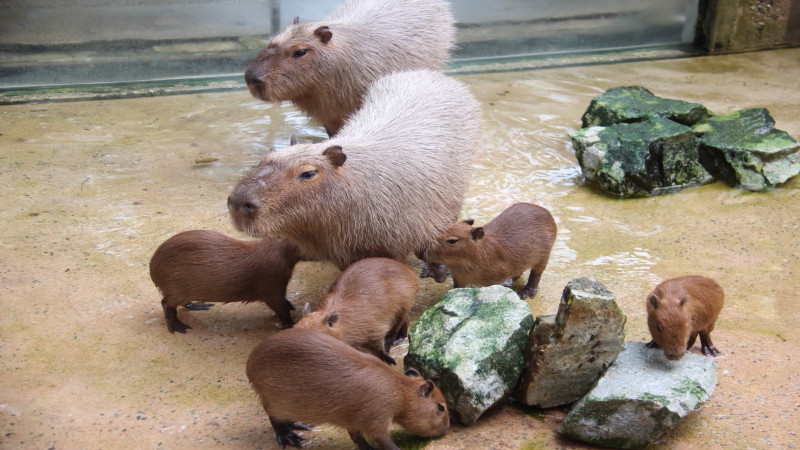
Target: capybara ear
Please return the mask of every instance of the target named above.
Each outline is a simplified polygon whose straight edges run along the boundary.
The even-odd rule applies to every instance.
[[[332,33],[328,26],[320,26],[314,31],[314,35],[318,37],[323,44],[327,44],[332,37]]]
[[[295,25],[299,24],[300,20],[299,16],[295,16],[293,20],[293,25]]]
[[[330,161],[337,167],[341,167],[346,161],[346,156],[342,150],[342,146],[332,146],[324,150],[322,154],[323,156],[327,156]]]
[[[681,300],[680,300],[679,304],[680,306],[684,306],[688,299],[688,293],[686,296],[685,294]]]
[[[482,227],[476,227],[478,228],[473,228],[471,231],[472,241],[476,241],[484,237],[484,228]]]
[[[420,377],[421,377],[421,375],[417,370],[413,368],[410,368],[406,370],[405,375],[413,378]]]
[[[658,299],[656,295],[655,294],[651,294],[648,298],[648,302],[651,304],[653,308],[657,308],[658,306]]]
[[[289,145],[292,146],[297,144],[297,138],[295,133],[292,133],[290,137]]]
[[[325,318],[325,322],[328,327],[332,327],[338,322],[339,318],[338,312],[336,311],[332,311],[332,312],[328,314]]]
[[[471,226],[474,224],[474,219],[470,218],[468,218],[461,221],[464,223]]]
[[[311,312],[310,304],[309,303],[305,303],[305,304],[302,311],[302,315],[304,316],[310,314]]]
[[[423,398],[428,398],[433,390],[435,386],[433,382],[429,380],[428,380],[421,386],[420,387],[418,391],[418,395]]]

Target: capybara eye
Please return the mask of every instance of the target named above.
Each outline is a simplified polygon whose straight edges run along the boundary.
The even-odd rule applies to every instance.
[[[460,240],[458,239],[449,239],[445,241],[447,244],[451,244],[451,245],[455,244]]]
[[[317,173],[319,171],[315,170],[311,170],[309,171],[303,172],[297,177],[300,179],[310,179],[314,177]]]
[[[299,58],[307,54],[308,53],[308,49],[298,49],[300,50],[296,50],[292,55],[293,58]]]
[[[437,404],[437,408],[439,412],[444,412],[445,409],[443,405],[441,404]]]

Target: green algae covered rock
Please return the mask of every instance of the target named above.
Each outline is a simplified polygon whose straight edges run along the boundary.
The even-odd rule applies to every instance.
[[[404,360],[405,368],[415,367],[425,378],[433,379],[446,398],[451,417],[466,425],[474,423],[482,413],[507,397],[518,381],[524,364],[523,354],[533,322],[532,316],[526,302],[521,300],[513,290],[500,286],[454,289],[445,294],[438,302],[425,311],[409,332],[409,351]]]
[[[774,128],[775,122],[765,108],[751,108],[709,118],[697,123],[692,129],[699,137],[699,158],[704,167],[717,178],[732,186],[753,191],[765,191],[779,186],[800,172],[800,155],[798,142],[785,132]]]
[[[626,318],[616,301],[616,297],[600,282],[590,278],[580,278],[569,281],[563,292],[557,315],[537,316],[525,353],[526,365],[515,398],[528,405],[549,408],[573,403],[583,396],[615,359],[624,346],[624,327]]]
[[[620,123],[627,123],[643,121],[649,118],[656,117],[667,118],[679,123],[690,126],[710,115],[709,111],[701,104],[658,97],[644,87],[638,86],[624,86],[612,88],[594,98],[582,117],[582,127],[599,126],[608,126]]]
[[[716,365],[713,358],[691,353],[687,353],[680,361],[668,361],[660,349],[650,349],[640,342],[628,342],[613,364],[599,380],[593,389],[575,404],[559,427],[558,432],[570,438],[604,446],[619,448],[643,448],[674,428],[680,420],[706,402],[713,392],[716,382]]]
[[[595,126],[568,132],[573,143],[578,161],[587,180],[596,184],[605,191],[623,197],[641,197],[679,190],[685,187],[707,183],[714,180],[699,162],[697,138],[689,127],[658,117],[654,117],[641,122],[619,124],[606,127]]]

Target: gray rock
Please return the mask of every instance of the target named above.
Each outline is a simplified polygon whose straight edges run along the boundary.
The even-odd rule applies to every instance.
[[[405,368],[414,367],[425,377],[434,380],[446,397],[451,418],[467,425],[474,423],[482,413],[507,397],[518,381],[524,364],[523,353],[534,320],[526,302],[521,300],[513,290],[500,286],[492,286],[483,288],[463,288],[450,290],[435,304],[425,311],[409,332],[409,351],[404,360]]]
[[[640,342],[628,342],[613,364],[599,380],[594,388],[574,405],[558,429],[559,433],[568,437],[598,445],[620,448],[643,448],[674,428],[680,420],[706,402],[713,392],[716,382],[716,364],[714,358],[688,353],[679,361],[668,361],[660,349],[650,349]]]
[[[619,124],[606,127],[595,126],[572,131],[568,133],[574,145],[576,156],[586,179],[598,185],[607,192],[624,197],[638,197],[676,191],[686,187],[712,182],[713,178],[698,161],[698,141],[689,127],[658,117],[654,117],[641,122]]]
[[[624,325],[627,319],[617,304],[615,296],[601,282],[588,278],[579,278],[569,281],[563,292],[557,315],[539,316],[534,323],[525,356],[526,364],[515,398],[525,404],[547,408],[573,403],[587,393],[597,379],[611,364],[624,346]]]
[[[733,186],[752,191],[762,191],[769,190],[782,184],[800,172],[800,155],[798,142],[783,131],[774,128],[775,122],[765,108],[752,108],[712,117],[699,122],[692,128],[700,137],[699,158],[704,167],[716,177]]]
[[[654,117],[662,117],[689,126],[710,115],[709,111],[701,104],[657,97],[644,87],[638,86],[627,86],[625,87],[614,87],[593,99],[582,117],[582,127],[599,126],[608,126],[620,123],[629,123],[642,121]]]

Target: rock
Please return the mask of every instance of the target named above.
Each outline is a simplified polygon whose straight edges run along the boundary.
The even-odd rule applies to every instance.
[[[521,300],[513,290],[500,286],[492,286],[483,288],[463,288],[450,290],[435,304],[425,311],[409,332],[409,351],[404,360],[405,368],[414,367],[425,377],[434,380],[446,397],[451,417],[466,425],[474,423],[482,413],[507,397],[518,381],[524,364],[523,354],[533,322],[527,303]]]
[[[693,131],[700,136],[699,158],[704,167],[716,177],[733,186],[753,191],[765,191],[779,186],[800,172],[799,143],[785,132],[774,128],[775,122],[765,108],[752,108],[712,117],[699,122],[693,127]]]
[[[620,123],[640,122],[653,117],[663,117],[682,124],[690,126],[710,115],[709,111],[701,104],[657,97],[644,87],[639,86],[613,87],[594,98],[582,117],[582,127],[599,126],[608,126]]]
[[[586,179],[598,185],[607,192],[624,197],[639,197],[680,190],[685,187],[707,183],[714,180],[698,161],[697,139],[689,127],[658,117],[654,117],[641,122],[600,127],[596,126],[568,132],[574,144],[576,155]]]
[[[515,394],[516,399],[528,405],[548,408],[573,403],[587,393],[597,379],[611,364],[623,348],[626,317],[617,304],[615,296],[601,282],[588,278],[580,278],[569,281],[563,292],[557,315],[540,316],[536,319],[525,354],[526,363],[521,382]]]
[[[598,445],[620,448],[643,448],[674,428],[680,420],[707,401],[713,392],[716,382],[716,364],[713,358],[688,352],[680,361],[668,361],[660,349],[650,349],[640,342],[628,342],[613,364],[599,380],[594,388],[575,404],[558,429],[559,433],[568,437]]]

